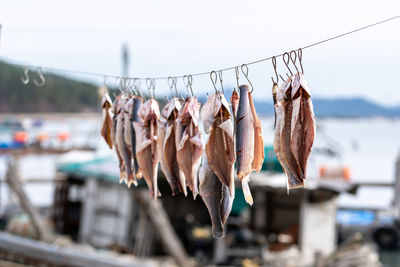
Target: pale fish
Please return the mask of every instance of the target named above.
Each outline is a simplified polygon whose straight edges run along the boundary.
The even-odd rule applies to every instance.
[[[179,175],[186,180],[186,183],[192,192],[194,199],[195,199],[198,193],[198,169],[201,162],[201,156],[203,152],[203,142],[201,138],[201,133],[199,129],[199,114],[200,104],[195,96],[193,96],[186,100],[184,105],[178,113],[176,135],[177,157],[178,165],[180,170]]]
[[[158,189],[157,180],[158,165],[159,159],[157,149],[157,121],[160,116],[159,107],[157,101],[153,99],[149,99],[140,107],[139,114],[143,120],[143,122],[133,122],[136,136],[136,155],[139,167],[147,184],[148,185],[151,197],[154,199],[161,195]]]

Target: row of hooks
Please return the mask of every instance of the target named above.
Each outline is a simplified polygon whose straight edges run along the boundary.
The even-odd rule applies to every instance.
[[[33,78],[33,83],[38,87],[40,87],[44,85],[46,80],[44,74],[43,69],[42,67],[38,67],[36,71],[38,76],[40,80],[34,79]],[[20,77],[21,81],[24,85],[27,85],[28,84],[30,80],[29,73],[29,69],[28,67],[24,67],[24,76],[22,76]]]
[[[122,94],[128,94],[128,90],[132,94],[144,96],[143,95],[140,89],[141,85],[141,79],[137,78],[116,77],[118,88]],[[298,73],[299,69],[297,66],[297,59],[302,73],[304,73],[302,62],[302,50],[300,47],[297,51],[293,50],[290,52],[285,52],[282,57],[283,61],[292,77],[293,73],[289,65],[291,62]],[[210,71],[210,79],[216,92],[222,92],[224,95],[223,78],[223,73],[221,70],[217,71]],[[182,77],[184,86],[185,86],[188,96],[194,96],[192,85],[193,81],[193,76],[189,74]],[[178,97],[177,82],[178,78],[169,76],[167,81],[171,92],[171,97]],[[147,89],[151,98],[155,98],[155,92],[156,80],[153,78],[145,78]],[[40,87],[44,85],[46,80],[45,79],[42,67],[37,67],[37,74],[40,79],[39,81],[35,78],[33,81],[36,86]],[[251,89],[250,93],[253,93],[254,88],[248,76],[250,70],[246,64],[241,64],[240,70],[250,85]],[[283,82],[285,79],[277,73],[277,65],[276,58],[275,55],[272,59],[272,63],[276,78],[271,77],[273,83],[278,85],[279,79],[279,75]],[[26,85],[30,82],[29,73],[29,67],[24,67],[24,76],[21,76],[21,82]],[[239,67],[235,67],[236,84],[239,89]],[[108,89],[107,76],[104,76],[104,86]],[[217,87],[218,79],[220,83],[220,91]]]

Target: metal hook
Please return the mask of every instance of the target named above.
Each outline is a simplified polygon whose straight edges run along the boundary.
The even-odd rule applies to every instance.
[[[298,72],[299,72],[297,67],[296,64],[297,56],[296,51],[292,50],[290,53],[290,58],[298,74]],[[292,54],[293,56],[294,54],[294,60],[293,58]]]
[[[193,80],[192,75],[188,74],[190,75],[184,75],[183,77],[183,81],[187,91],[189,95],[194,96],[192,88],[192,82]],[[190,88],[190,92],[189,90]]]
[[[223,81],[223,77],[222,72],[220,69],[218,72],[218,76],[220,81],[222,93],[224,94]]]
[[[217,78],[217,73],[215,71],[211,71],[210,74],[210,78],[214,87],[216,93],[218,93],[217,87],[216,86],[217,80],[218,76]]]
[[[169,78],[168,76],[168,84],[170,88],[172,98],[173,97],[175,97],[173,91],[174,86],[176,91],[176,79],[174,79],[174,78],[170,76]]]
[[[22,83],[25,85],[29,83],[29,69],[26,65],[24,68],[24,78],[22,75],[20,78]]]
[[[274,55],[271,60],[272,62],[273,68],[275,73],[276,79],[276,83],[273,77],[271,77],[273,84],[278,84],[279,80],[279,75],[278,77],[277,68],[276,70],[277,66],[276,58]]]
[[[121,81],[121,77],[115,77],[115,78],[117,85],[118,89],[119,89],[121,94],[123,94],[123,91],[121,85],[122,85]]]
[[[147,88],[149,92],[150,97],[153,98],[154,98],[155,92],[155,79],[150,78],[146,78],[146,82]]]
[[[239,91],[239,68],[237,65],[235,68],[235,74],[236,78],[237,88]]]
[[[250,93],[252,93],[254,89],[254,88],[251,82],[248,77],[248,66],[246,64],[242,64],[241,69],[242,72],[245,77],[249,83],[251,87],[251,89]]]
[[[40,79],[40,81],[39,81],[35,79],[33,80],[34,84],[38,87],[42,87],[45,83],[46,80],[44,76],[43,69],[42,67],[38,67],[37,69],[37,73]]]
[[[290,69],[289,65],[290,61],[290,57],[288,52],[285,52],[282,57],[285,64],[291,74],[292,75],[293,75],[292,71]],[[284,58],[287,57],[287,59]]]
[[[134,78],[134,89],[143,99],[143,95],[140,89],[141,81],[139,78]]]
[[[298,53],[298,57],[301,69],[302,74],[304,74],[304,71],[302,63],[302,50],[300,47],[297,52]]]
[[[133,96],[134,92],[133,87],[134,83],[134,79],[132,78],[127,78],[127,90],[129,90],[130,94],[132,94]]]

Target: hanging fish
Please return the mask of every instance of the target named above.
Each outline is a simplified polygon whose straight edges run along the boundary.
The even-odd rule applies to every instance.
[[[105,90],[101,100],[102,114],[102,121],[101,134],[103,137],[108,146],[109,146],[111,150],[113,146],[112,141],[111,135],[112,127],[112,119],[113,115],[111,111],[112,107],[112,101],[109,95],[107,90]]]
[[[125,123],[125,118],[128,118],[125,109],[125,104],[130,100],[126,97],[120,99],[119,103],[121,104],[121,109],[117,116],[116,137],[116,142],[118,149],[120,155],[124,164],[124,169],[127,174],[123,177],[123,181],[130,187],[132,183],[136,183],[136,180],[133,175],[132,168],[132,155],[126,143],[125,132],[130,130],[130,125]],[[125,128],[127,125],[129,128]]]
[[[237,173],[238,177],[242,182],[242,187],[245,199],[252,206],[253,200],[248,183],[249,181],[249,176],[253,169],[252,165],[254,157],[254,120],[252,114],[249,98],[249,87],[246,85],[242,85],[239,87],[240,93],[240,97],[237,114],[236,121],[236,155]]]
[[[157,181],[158,165],[159,159],[157,149],[157,121],[160,117],[159,105],[155,99],[149,99],[140,107],[138,114],[144,122],[133,122],[136,138],[136,155],[139,167],[147,184],[148,185],[151,197],[154,199],[161,195],[158,189]]]
[[[237,117],[237,112],[240,98],[239,95],[235,89],[232,93],[230,101],[231,101],[232,112],[235,119],[236,115]]]
[[[252,167],[253,171],[259,172],[261,170],[263,162],[264,162],[264,144],[262,134],[262,130],[261,123],[257,115],[253,101],[251,92],[248,94],[250,106],[253,119],[254,135],[254,156],[252,164]]]
[[[142,97],[138,96],[133,96],[132,99],[132,104],[129,111],[129,118],[131,129],[131,142],[133,163],[133,167],[134,173],[136,178],[142,178],[142,174],[139,168],[136,155],[136,135],[135,130],[133,124],[133,122],[139,122],[137,123],[143,122],[139,115],[139,110],[143,102]]]
[[[201,138],[201,133],[199,129],[199,114],[200,104],[195,96],[186,99],[183,106],[178,113],[175,135],[177,150],[177,159],[180,172],[179,173],[181,180],[185,179],[187,184],[192,192],[194,199],[195,199],[198,193],[198,179],[197,174],[199,166],[201,162],[201,156],[203,152],[203,142]]]
[[[276,119],[276,123],[274,131],[274,149],[276,156],[282,167],[287,177],[287,186],[288,190],[291,188],[299,187],[298,184],[298,180],[290,170],[286,161],[283,156],[281,145],[281,138],[282,130],[284,126],[284,113],[283,108],[280,102],[279,101],[274,105],[275,109]]]
[[[205,133],[209,135],[205,148],[209,166],[218,177],[223,184],[228,187],[232,196],[234,193],[234,184],[233,182],[234,178],[232,170],[234,166],[235,159],[233,131],[233,124],[231,118],[230,108],[228,103],[222,93],[214,93],[208,97],[207,101],[201,110],[201,117]]]
[[[117,130],[118,119],[118,115],[122,112],[123,98],[125,98],[121,95],[118,95],[115,99],[112,108],[113,117],[112,118],[112,124],[110,136],[117,156],[119,168],[120,170],[120,177],[119,182],[122,183],[126,178],[126,172],[125,165],[119,150],[116,134]]]
[[[291,147],[292,119],[293,112],[292,85],[292,77],[286,80],[279,90],[277,94],[277,102],[280,102],[275,105],[277,116],[277,122],[275,132],[276,133],[275,138],[278,138],[276,131],[280,129],[279,141],[275,140],[274,143],[276,152],[279,148],[279,157],[277,157],[281,164],[287,176],[288,180],[288,190],[304,186],[304,174],[296,158],[293,154]]]
[[[200,195],[208,210],[212,224],[212,231],[214,238],[220,238],[224,237],[224,226],[231,211],[234,197],[229,192],[229,187],[224,185],[216,175],[211,168],[207,159],[207,155],[203,155],[203,160],[199,175],[200,185]]]
[[[157,141],[157,148],[159,155],[161,168],[171,188],[173,196],[182,191],[187,196],[186,182],[183,176],[181,177],[179,174],[179,168],[177,158],[177,150],[175,140],[176,124],[176,120],[178,113],[181,108],[180,102],[178,98],[172,97],[163,109],[161,113],[161,118],[158,122]]]
[[[314,140],[316,128],[316,122],[312,102],[310,96],[310,90],[302,73],[297,73],[292,81],[292,90],[291,94],[293,99],[293,108],[291,126],[291,148],[292,152],[300,166],[305,178],[306,176],[307,163]]]

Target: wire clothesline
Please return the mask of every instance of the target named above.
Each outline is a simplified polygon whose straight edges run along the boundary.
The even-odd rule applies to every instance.
[[[37,65],[29,65],[23,64],[11,63],[12,65],[32,69],[41,68],[44,70],[52,72],[67,73],[84,75],[91,76],[95,76],[107,78],[121,78],[121,75],[114,75],[104,74],[93,72],[74,70],[41,66]],[[397,15],[362,27],[337,35],[320,41],[309,44],[300,48],[302,50],[310,48],[333,40],[367,29],[390,21],[400,18],[400,15]],[[277,55],[264,58],[243,64],[220,69],[215,72],[223,72],[235,69],[244,65],[251,65],[259,63],[270,60],[274,58],[282,57],[286,53],[282,53]],[[124,77],[130,79],[137,79],[144,80],[148,79],[157,80],[166,80],[172,77],[170,76],[161,76],[157,77]],[[193,77],[197,76],[210,75],[212,71],[208,71],[192,74],[190,75]],[[174,78],[183,78],[188,75],[179,75],[177,76],[171,76]]]

